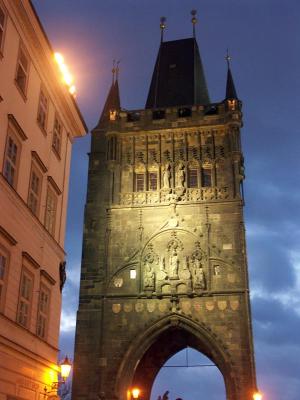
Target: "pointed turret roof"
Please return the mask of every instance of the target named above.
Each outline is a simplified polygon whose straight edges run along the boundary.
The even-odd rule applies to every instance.
[[[226,85],[226,99],[238,99],[234,83],[230,67],[228,62],[227,82]]]
[[[120,106],[120,100],[119,89],[118,80],[116,79],[112,84],[109,91],[99,122],[98,125],[104,122],[105,122],[109,121],[110,117],[110,112],[113,111],[119,111],[121,107]]]
[[[146,104],[146,108],[154,108],[200,104],[209,104],[210,102],[202,63],[196,38],[191,38],[165,42],[161,42],[153,74]]]

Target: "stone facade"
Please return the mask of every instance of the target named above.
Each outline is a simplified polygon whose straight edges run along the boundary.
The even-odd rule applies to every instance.
[[[57,379],[58,348],[61,308],[61,289],[65,256],[64,243],[69,177],[72,143],[75,137],[82,137],[87,130],[74,100],[61,81],[61,77],[54,63],[52,49],[30,1],[0,0],[0,400],[37,400],[58,397],[51,386]],[[54,128],[56,119],[60,121],[60,129],[54,141]]]
[[[144,400],[149,398],[154,378],[160,368],[170,356],[188,345],[201,351],[213,360],[222,372],[225,382],[228,400],[250,400],[256,387],[253,354],[242,199],[243,159],[240,144],[240,130],[242,123],[241,103],[237,100],[226,100],[209,106],[195,106],[183,110],[188,116],[184,117],[180,108],[163,109],[158,120],[154,110],[140,110],[127,113],[121,111],[118,118],[101,124],[92,132],[92,150],[90,156],[88,189],[85,220],[80,299],[77,321],[73,399],[125,399],[127,389],[134,384],[141,386]]]

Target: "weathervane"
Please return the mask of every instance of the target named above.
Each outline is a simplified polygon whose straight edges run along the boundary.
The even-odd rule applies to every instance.
[[[197,11],[198,10],[193,9],[191,12],[192,17],[191,21],[193,25],[193,36],[195,39],[196,34],[195,36],[195,26],[197,22],[197,17],[196,19]]]
[[[165,25],[166,19],[167,18],[162,16],[160,19],[160,23],[161,37],[161,44],[163,41],[164,30],[166,27],[166,23]]]
[[[112,83],[113,85],[115,81],[116,67],[116,62],[114,58],[113,62],[112,75]]]
[[[227,50],[225,59],[227,62],[228,70],[230,68],[230,64],[231,56],[229,55],[229,51],[227,47]]]

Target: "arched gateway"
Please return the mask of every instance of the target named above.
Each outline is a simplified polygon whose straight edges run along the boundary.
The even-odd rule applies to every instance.
[[[187,347],[192,347],[205,355],[213,361],[219,369],[223,376],[227,394],[227,398],[235,398],[236,392],[234,374],[232,368],[232,361],[229,354],[222,343],[217,340],[209,329],[205,326],[179,314],[165,317],[156,322],[140,335],[128,350],[120,366],[116,381],[116,389],[121,399],[125,388],[136,387],[142,388],[143,392],[143,398],[149,399],[153,383],[160,369],[170,357],[179,351]]]
[[[136,384],[141,388],[143,400],[148,400],[156,374],[170,356],[189,345],[208,356],[218,367],[224,377],[227,400],[251,400],[256,387],[253,353],[243,213],[243,157],[240,145],[240,128],[242,124],[241,103],[237,97],[229,65],[225,99],[218,103],[210,103],[196,38],[161,43],[145,109],[125,112],[120,106],[118,81],[114,80],[98,125],[93,131],[89,167],[89,178],[86,208],[79,307],[77,319],[74,369],[73,400],[125,400],[129,388]]]

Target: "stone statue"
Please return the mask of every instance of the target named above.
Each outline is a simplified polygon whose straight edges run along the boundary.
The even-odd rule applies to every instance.
[[[174,246],[172,250],[171,248],[171,253],[169,257],[169,273],[170,279],[178,279],[178,267],[179,263],[177,251],[176,247]]]
[[[183,164],[180,163],[178,166],[177,172],[176,175],[176,187],[184,188],[185,176],[184,168]]]
[[[170,170],[170,166],[169,164],[166,164],[165,168],[164,166],[163,175],[163,188],[170,188],[170,181],[171,175]]]
[[[205,277],[202,265],[198,259],[194,259],[193,262],[193,268],[192,272],[193,276],[193,282],[194,288],[199,289],[205,289]]]
[[[165,267],[165,257],[160,257],[159,266],[159,270],[157,274],[157,279],[160,280],[165,280],[168,276]]]
[[[60,261],[59,268],[60,285],[60,292],[62,292],[66,279],[66,261],[62,261],[61,263]]]
[[[155,276],[154,270],[151,264],[147,262],[145,265],[144,276],[144,287],[147,288],[154,288],[154,284]]]

